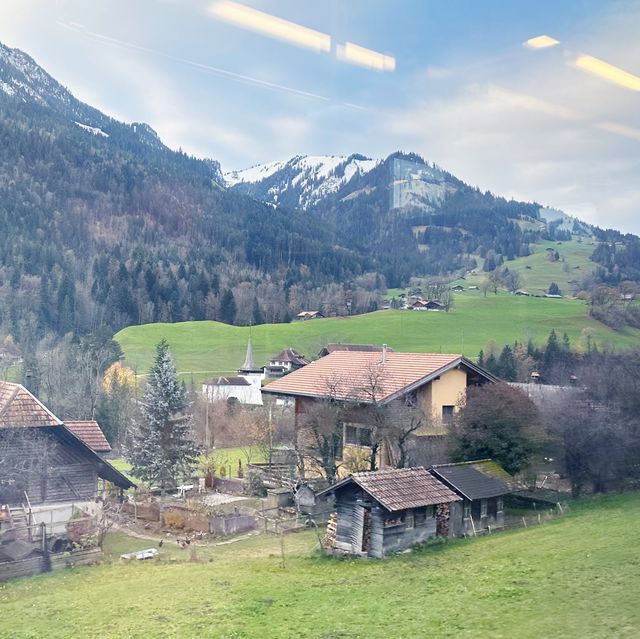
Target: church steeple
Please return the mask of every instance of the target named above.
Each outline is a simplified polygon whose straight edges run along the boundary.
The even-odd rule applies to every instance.
[[[247,371],[255,369],[253,358],[253,351],[252,344],[251,335],[249,335],[247,346],[246,355],[245,360],[240,370],[247,370]]]

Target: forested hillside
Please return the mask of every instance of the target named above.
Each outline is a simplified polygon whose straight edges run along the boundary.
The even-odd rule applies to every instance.
[[[148,125],[120,123],[77,101],[22,52],[0,48],[0,323],[20,342],[46,333],[87,332],[104,323],[114,329],[141,322],[212,318],[249,323],[267,315],[270,321],[282,321],[288,312],[286,292],[299,283],[307,292],[336,281],[345,281],[365,271],[366,259],[338,246],[322,225],[302,214],[270,207],[222,187],[217,163],[198,160],[166,148]]]

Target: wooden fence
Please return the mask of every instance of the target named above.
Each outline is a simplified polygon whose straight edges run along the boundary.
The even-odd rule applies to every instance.
[[[0,581],[6,581],[14,578],[34,575],[67,567],[72,567],[78,565],[86,565],[96,563],[100,558],[103,551],[99,548],[83,550],[71,552],[59,553],[27,558],[22,560],[5,562],[0,563]]]

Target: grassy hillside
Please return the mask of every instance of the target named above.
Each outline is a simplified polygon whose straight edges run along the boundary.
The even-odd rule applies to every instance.
[[[562,242],[543,242],[534,246],[534,252],[529,256],[506,262],[504,266],[519,273],[521,278],[521,288],[533,294],[543,294],[547,292],[550,284],[554,281],[565,294],[570,294],[573,288],[569,281],[574,280],[580,282],[583,277],[591,273],[597,265],[589,260],[595,248],[595,243],[591,240],[578,241],[573,240]],[[467,285],[472,284],[479,285],[487,275],[478,269],[477,275],[467,277]],[[549,261],[547,248],[558,252],[560,256],[560,261]]]
[[[172,638],[361,638],[428,636],[439,637],[600,638],[637,636],[640,620],[640,575],[637,549],[640,543],[640,494],[596,499],[572,510],[566,517],[539,526],[457,542],[382,561],[339,561],[314,554],[315,536],[311,533],[288,536],[284,539],[286,561],[282,567],[279,538],[261,536],[231,545],[198,550],[200,563],[189,563],[188,553],[164,544],[164,562],[115,563],[75,569],[24,579],[0,586],[0,639],[85,637]],[[153,542],[128,539],[117,532],[107,547],[113,554],[149,547]]]
[[[256,364],[262,364],[282,348],[293,347],[308,356],[315,356],[322,346],[329,342],[386,343],[398,351],[433,352],[461,352],[474,358],[489,339],[493,339],[500,344],[531,338],[543,344],[552,328],[561,333],[566,331],[574,345],[578,345],[586,328],[599,345],[626,348],[637,345],[640,331],[632,329],[617,333],[587,316],[584,301],[515,297],[505,293],[485,297],[478,291],[467,291],[456,296],[454,309],[449,313],[387,310],[348,318],[336,318],[281,324],[256,326],[251,329]],[[115,338],[123,347],[127,364],[141,374],[146,373],[152,361],[155,346],[163,337],[168,340],[177,361],[178,369],[185,380],[198,382],[209,376],[231,372],[240,366],[244,359],[249,329],[209,321],[169,324],[155,324],[128,327],[116,334]]]

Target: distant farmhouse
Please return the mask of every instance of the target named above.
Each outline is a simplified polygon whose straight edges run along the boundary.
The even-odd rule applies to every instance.
[[[265,375],[269,377],[278,377],[303,367],[310,363],[299,353],[291,348],[286,348],[281,351],[272,357],[268,363],[264,368]]]
[[[318,319],[326,317],[318,311],[303,311],[298,313],[296,317],[297,320],[306,321],[304,320]]]
[[[438,535],[446,537],[455,534],[449,523],[459,519],[459,504],[462,498],[423,468],[404,468],[355,473],[332,486],[317,496],[335,494],[335,517],[330,521],[327,544],[334,553],[366,557],[381,558]]]
[[[410,406],[426,415],[424,424],[411,435],[415,443],[425,438],[436,438],[434,445],[442,444],[446,431],[446,425],[453,417],[469,386],[496,382],[497,378],[460,355],[424,353],[395,353],[383,348],[383,352],[335,351],[288,375],[264,386],[262,390],[265,397],[292,398],[295,402],[295,421],[296,435],[301,446],[305,435],[305,421],[316,405],[330,398],[335,405],[342,406],[346,415],[341,435],[342,458],[345,462],[362,456],[370,446],[372,408],[378,406]],[[398,453],[388,446],[379,451],[379,466],[394,465],[394,456]],[[444,460],[436,456],[429,458],[428,454],[417,463],[431,464]]]
[[[77,432],[83,431],[89,440],[105,450],[104,437],[95,422],[91,422],[91,437],[87,428],[72,422],[70,428],[55,416],[23,386],[0,381],[0,506],[6,505],[5,516],[9,515],[9,523],[18,521],[24,526],[45,523],[48,531],[60,534],[65,532],[67,522],[78,513],[96,514],[100,507],[98,500],[101,494],[99,479],[123,490],[135,486],[132,482],[98,454]]]

